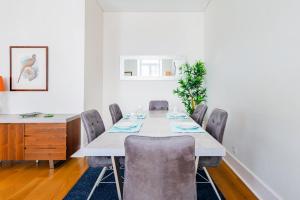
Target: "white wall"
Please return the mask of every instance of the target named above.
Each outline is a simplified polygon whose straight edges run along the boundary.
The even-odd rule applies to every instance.
[[[100,111],[102,110],[102,87],[103,83],[102,78],[102,26],[103,16],[101,7],[98,5],[97,0],[86,0],[85,25],[85,64],[84,73],[85,71],[84,80],[84,110],[92,109],[96,109]]]
[[[300,108],[299,104],[300,100],[300,81],[299,77],[300,69],[300,63],[299,54],[300,50],[299,1],[291,0],[266,1],[256,0],[249,1],[243,0],[214,0],[208,8],[206,15],[206,52],[205,56],[208,69],[208,104],[210,109],[217,107],[225,109],[229,112],[229,119],[224,138],[224,143],[228,150],[232,151],[232,147],[236,147],[237,151],[235,156],[284,199],[299,199],[300,192],[298,188],[300,176],[300,162],[299,158],[300,146],[299,118]]]
[[[189,61],[193,62],[197,59],[203,59],[203,14],[195,12],[189,13],[181,13],[175,12],[171,13],[153,12],[104,12],[103,53],[103,93],[105,94],[103,98],[103,104],[104,118],[107,126],[111,125],[111,121],[108,109],[109,104],[116,102],[120,105],[122,110],[126,112],[134,111],[140,105],[147,108],[149,100],[154,99],[167,99],[171,105],[180,104],[179,99],[172,94],[172,90],[176,88],[177,84],[176,81],[120,81],[119,77],[120,55],[171,55],[186,56]]]
[[[0,3],[0,58],[0,74],[6,78],[6,85],[9,86],[9,46],[14,45],[44,45],[49,46],[49,92],[6,92],[2,98],[6,101],[2,107],[1,113],[19,113],[37,111],[49,113],[77,113],[83,111],[84,80],[84,0],[51,0],[46,1],[34,0],[18,1],[20,0],[1,0]]]
[[[103,85],[102,74],[102,32],[103,24],[102,26],[103,16],[103,12],[97,1],[98,0],[85,0],[85,56],[84,79],[84,110],[97,109],[100,113],[102,110],[102,89]],[[87,144],[87,140],[86,136],[85,131],[82,124],[82,143],[83,145]]]

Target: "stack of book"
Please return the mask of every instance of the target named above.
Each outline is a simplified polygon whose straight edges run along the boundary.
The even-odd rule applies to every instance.
[[[21,114],[19,115],[23,118],[29,118],[36,117],[41,114],[43,113],[37,112],[33,112],[31,113],[27,113]]]

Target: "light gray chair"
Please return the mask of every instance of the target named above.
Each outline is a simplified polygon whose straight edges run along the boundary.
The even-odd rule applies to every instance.
[[[195,141],[193,137],[189,136],[161,137],[157,138],[153,137],[137,136],[127,136],[125,143],[125,170],[126,168],[125,175],[124,190],[123,196],[124,200],[187,200],[195,200],[197,197],[195,179]]]
[[[120,108],[118,104],[114,103],[115,104],[111,104],[109,107],[109,110],[111,115],[113,124],[117,123],[119,120],[123,118],[123,116]]]
[[[153,100],[151,101],[150,101],[149,105],[149,109],[150,111],[159,110],[168,110],[169,108],[169,106],[168,101],[164,100]]]
[[[89,143],[91,142],[105,131],[105,127],[102,119],[98,111],[96,110],[89,110],[81,113],[81,118],[85,128],[87,136],[88,142]],[[112,174],[114,172],[111,172],[108,176],[104,177],[106,171],[109,169],[111,170],[112,164],[110,157],[88,157],[88,162],[89,166],[94,168],[101,167],[102,169],[88,197],[88,199],[90,199],[94,191],[99,184],[106,178]]]
[[[208,108],[207,105],[203,104],[199,104],[201,105],[197,105],[192,115],[191,114],[191,118],[201,126],[202,126],[204,118]]]
[[[228,115],[229,114],[225,111],[220,109],[214,109],[209,118],[206,127],[206,131],[211,135],[219,142],[222,144],[225,129],[227,121]],[[199,167],[203,168],[208,178],[208,181],[205,177],[201,177],[207,180],[212,186],[216,193],[219,199],[221,199],[219,194],[206,168],[207,167],[217,167],[220,163],[222,161],[222,157],[199,157]]]
[[[109,109],[111,116],[113,124],[115,124],[123,118],[123,115],[121,110],[118,104],[114,103],[109,106]],[[125,162],[125,158],[123,157],[118,157],[119,162],[122,166],[123,167]]]

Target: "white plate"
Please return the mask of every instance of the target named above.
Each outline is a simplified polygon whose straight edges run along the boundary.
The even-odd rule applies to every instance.
[[[174,112],[169,114],[172,116],[187,116],[185,115],[187,114],[178,112]]]
[[[196,124],[192,122],[184,122],[176,124],[176,127],[183,129],[194,129],[199,128],[199,125]]]
[[[125,115],[124,113],[124,119],[128,119],[132,116],[131,115],[130,113],[126,113]]]
[[[128,122],[127,121],[123,122],[119,122],[116,124],[114,126],[121,129],[132,128],[137,126],[137,123],[132,122]]]

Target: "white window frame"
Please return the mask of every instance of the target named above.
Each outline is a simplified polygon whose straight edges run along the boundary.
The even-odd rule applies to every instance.
[[[176,62],[182,64],[186,62],[186,59],[182,56],[164,56],[166,55],[160,56],[152,56],[154,55],[148,56],[142,56],[134,55],[130,55],[128,56],[120,56],[120,80],[177,80],[180,78],[180,74],[179,69],[180,66],[176,66],[176,75],[174,76],[164,76],[162,70],[162,60],[166,59],[170,59],[174,61],[172,62]],[[139,75],[141,74],[140,63],[141,60],[146,59],[144,60],[151,59],[149,60],[154,59],[159,60],[160,64],[160,76],[125,76],[124,74],[125,68],[124,64],[126,59],[127,61],[128,59],[132,59],[137,60],[138,67],[137,68],[137,74]]]

